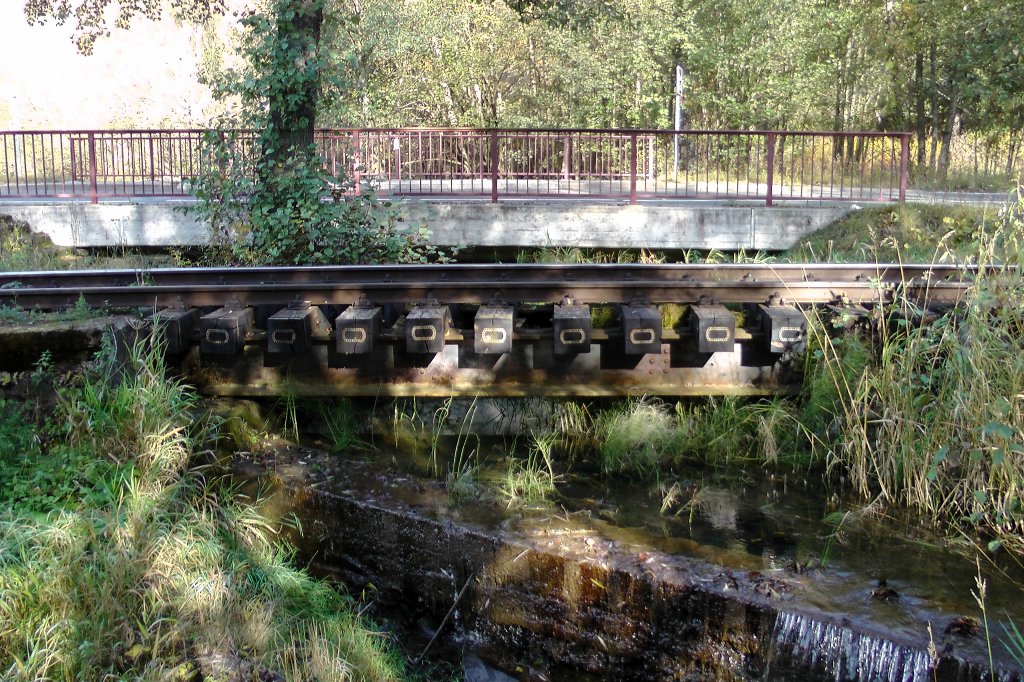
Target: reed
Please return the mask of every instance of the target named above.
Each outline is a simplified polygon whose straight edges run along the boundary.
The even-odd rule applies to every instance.
[[[824,333],[824,324],[812,325],[817,356],[810,380],[816,430],[822,437],[828,470],[846,476],[860,494],[889,504],[917,509],[949,527],[990,536],[989,550],[1005,547],[1024,552],[1024,355],[1021,340],[1024,336],[1024,280],[1019,269],[1024,263],[1024,200],[1019,196],[994,222],[982,225],[976,234],[975,262],[992,268],[989,274],[976,277],[960,306],[935,316],[905,300],[887,308],[858,336],[835,339]]]

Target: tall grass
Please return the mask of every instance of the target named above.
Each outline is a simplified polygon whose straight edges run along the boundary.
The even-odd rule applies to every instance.
[[[238,506],[193,462],[211,436],[210,425],[192,419],[197,400],[180,385],[165,378],[160,354],[139,344],[121,372],[110,354],[76,386],[61,389],[50,429],[38,429],[39,459],[63,452],[49,449],[50,440],[114,465],[99,481],[113,492],[109,499],[68,496],[47,515],[33,514],[26,500],[39,491],[28,489],[22,498],[6,499],[0,510],[0,678],[14,680],[71,679],[190,679],[226,675],[235,668],[266,678],[272,670],[300,680],[393,679],[403,676],[402,664],[380,636],[358,620],[347,597],[289,565],[291,554],[256,508]],[[13,457],[7,446],[21,436],[17,433],[0,442],[4,460]]]
[[[595,420],[595,429],[598,435],[598,452],[602,471],[607,474],[620,473],[647,475],[656,472],[667,453],[667,446],[674,433],[674,424],[672,416],[662,402],[647,398],[629,399],[622,408],[602,411]]]
[[[833,436],[827,447],[828,469],[846,475],[860,494],[892,504],[914,508],[955,527],[979,530],[991,538],[991,550],[1005,544],[1024,552],[1024,306],[1024,280],[1019,269],[1024,263],[1024,200],[1019,195],[991,225],[983,225],[976,234],[975,261],[992,269],[974,280],[961,305],[932,320],[907,301],[885,311],[871,331],[856,339],[833,340],[823,333],[823,325],[812,325],[822,361],[814,368],[811,382],[834,398]],[[857,360],[849,363],[851,347]]]
[[[665,467],[682,460],[716,464],[753,459],[768,463],[803,463],[800,443],[806,432],[798,420],[793,407],[781,399],[769,401],[751,401],[732,397],[677,402],[672,406],[652,398],[633,399],[600,412],[595,419],[593,431],[602,472],[609,474],[622,473],[639,477],[652,476]]]
[[[526,504],[535,504],[547,500],[555,491],[558,478],[554,468],[554,451],[558,444],[560,437],[557,431],[552,430],[539,433],[531,433],[528,452],[525,460],[510,457],[504,477],[498,481],[498,492],[506,501],[508,507]]]

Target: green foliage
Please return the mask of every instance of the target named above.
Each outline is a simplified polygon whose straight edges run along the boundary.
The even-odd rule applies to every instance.
[[[967,205],[934,205],[909,203],[892,206],[868,207],[847,214],[834,223],[816,232],[786,254],[787,259],[797,262],[862,262],[866,261],[889,262],[957,262],[976,254],[981,236],[994,211]]]
[[[1014,622],[1011,621],[1002,625],[1006,638],[1004,645],[1006,649],[1018,665],[1024,668],[1024,637]]]
[[[657,471],[666,453],[666,447],[673,435],[674,427],[672,416],[661,401],[644,398],[629,400],[622,408],[603,411],[595,419],[595,428],[598,434],[599,454],[601,469],[605,474],[622,473],[637,475],[648,475]]]
[[[355,418],[354,407],[350,399],[343,398],[335,400],[322,400],[316,402],[317,421],[330,442],[332,450],[339,453],[368,447],[367,443],[361,438],[360,431],[361,426]]]
[[[321,157],[313,138],[314,117],[321,93],[345,90],[340,74],[323,72],[324,55],[319,47],[323,13],[322,3],[273,0],[266,12],[256,11],[244,16],[241,52],[246,68],[226,72],[213,83],[219,98],[239,102],[234,114],[224,116],[204,138],[203,172],[193,180],[193,190],[200,203],[192,209],[211,226],[214,244],[223,258],[246,264],[308,264],[425,262],[446,256],[428,244],[429,231],[424,227],[406,226],[390,202],[380,201],[367,186],[357,186],[348,169],[353,150],[333,148],[331,162]]]
[[[97,457],[93,449],[74,439],[68,438],[62,422],[82,404],[68,400],[78,389],[63,385],[57,396],[57,412],[51,416],[39,397],[35,405],[29,406],[15,402],[0,400],[0,501],[21,512],[44,514],[53,509],[108,504],[113,501],[117,489],[112,483],[122,480],[131,470],[132,463]],[[41,356],[29,378],[34,389],[41,395],[57,383],[49,353]],[[36,427],[34,423],[44,415],[54,417],[43,428]],[[103,363],[89,378],[93,379],[110,368]],[[96,425],[100,428],[118,428],[110,421]],[[96,416],[91,413],[79,415],[86,420]]]
[[[47,236],[33,233],[28,224],[5,215],[0,214],[0,270],[7,271],[54,270],[66,267],[59,254]]]
[[[544,21],[523,21],[523,16],[501,2],[481,4],[450,0],[373,0],[360,4],[359,20],[331,39],[345,51],[351,48],[355,57],[345,66],[358,86],[341,95],[324,114],[327,125],[394,125],[542,127],[555,125],[597,127],[661,127],[672,83],[669,74],[675,55],[686,40],[689,12],[672,0],[645,0],[559,3],[573,8],[563,22],[543,11]]]
[[[0,675],[9,680],[67,679],[192,679],[201,665],[233,657],[262,677],[281,675],[289,679],[395,680],[404,677],[401,661],[383,638],[358,619],[349,598],[290,566],[291,554],[254,506],[241,507],[202,471],[189,464],[211,438],[208,421],[194,419],[195,397],[165,377],[159,351],[139,344],[121,369],[109,352],[74,385],[59,388],[52,430],[35,426],[26,409],[0,403],[0,478],[6,496],[0,503]],[[10,497],[8,483],[25,490],[11,470],[11,462],[54,474],[37,478],[25,498]],[[82,489],[86,478],[108,493],[101,496]],[[79,471],[96,461],[96,471]]]
[[[793,407],[783,400],[751,401],[733,397],[678,401],[673,408],[663,402],[649,398],[633,399],[601,411],[594,420],[593,432],[602,471],[606,473],[623,473],[641,477],[650,476],[678,461],[685,460],[716,464],[745,459],[754,459],[767,463],[806,464],[807,431],[799,421]]]
[[[824,436],[838,427],[837,419],[843,403],[843,399],[859,381],[869,366],[874,352],[870,335],[857,328],[841,331],[848,322],[841,314],[828,318],[819,313],[808,316],[807,347],[804,357],[804,381],[801,396],[801,423],[812,433]]]
[[[526,460],[510,456],[504,477],[498,482],[498,492],[506,501],[508,507],[542,503],[549,499],[555,491],[558,478],[554,469],[554,452],[559,436],[557,432],[551,431],[543,433],[532,433]]]
[[[150,18],[159,18],[164,7],[169,8],[176,20],[183,20],[195,23],[204,23],[226,10],[225,0],[134,0],[130,2],[115,0],[27,0],[24,4],[24,12],[29,24],[44,23],[52,17],[60,26],[73,17],[74,23],[73,41],[81,54],[88,55],[92,54],[96,39],[110,35],[109,18],[114,17],[112,23],[118,28],[127,29],[136,14],[141,14]],[[107,11],[112,4],[116,12]]]
[[[1020,199],[980,232],[974,260],[994,268],[993,275],[976,278],[962,305],[931,320],[907,301],[882,312],[865,342],[844,337],[841,342],[820,334],[816,343],[822,364],[812,386],[822,386],[834,405],[828,434],[819,432],[826,443],[829,468],[843,473],[859,493],[917,509],[953,527],[980,531],[992,538],[988,548],[1024,551],[1024,503],[1021,493],[1024,476],[1024,418],[1019,397],[1024,394],[1024,361],[1019,340],[1024,332],[1024,313],[1018,303],[1024,295],[1024,284],[1018,268],[1024,263],[1024,200]],[[819,414],[817,428],[828,417]]]

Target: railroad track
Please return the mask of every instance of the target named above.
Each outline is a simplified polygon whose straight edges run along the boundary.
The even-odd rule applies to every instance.
[[[868,303],[890,300],[893,291],[939,303],[955,302],[978,272],[976,267],[939,264],[915,265],[888,264],[664,265],[631,264],[533,265],[457,265],[440,265],[152,269],[0,273],[0,305],[49,309],[73,306],[82,298],[91,306],[112,308],[163,305],[211,306],[224,304],[229,299],[248,305],[283,304],[296,299],[319,305],[349,305],[363,296],[377,303],[407,303],[432,298],[444,303],[483,303],[499,295],[510,303],[557,303],[567,295],[577,300],[599,303],[627,303],[640,296],[652,303],[696,303],[706,296],[722,303],[758,303],[776,295],[794,303],[827,303],[839,300]]]
[[[783,358],[803,343],[806,332],[805,309],[825,303],[861,314],[869,307],[907,297],[922,307],[956,304],[980,271],[972,266],[875,264],[687,265],[607,264],[595,265],[435,265],[170,269],[0,273],[0,305],[59,310],[84,304],[97,308],[150,310],[171,356],[185,358],[209,392],[242,395],[275,394],[283,380],[297,393],[364,395],[546,394],[569,395],[772,393],[786,390],[792,378]]]

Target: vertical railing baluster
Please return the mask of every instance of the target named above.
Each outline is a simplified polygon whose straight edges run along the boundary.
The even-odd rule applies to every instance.
[[[909,173],[909,163],[910,145],[911,133],[902,133],[901,138],[900,173],[899,184],[899,202],[906,202],[906,198]]]
[[[89,190],[91,203],[95,204],[98,203],[97,172],[96,146],[95,139],[95,133],[91,131],[87,135],[88,143],[89,167]]]
[[[498,160],[498,133],[496,129],[489,130],[490,142],[490,163],[491,185],[491,203],[498,203],[498,177],[499,173]]]
[[[633,132],[630,135],[630,205],[635,205],[637,202],[637,153],[638,137],[637,133]]]

